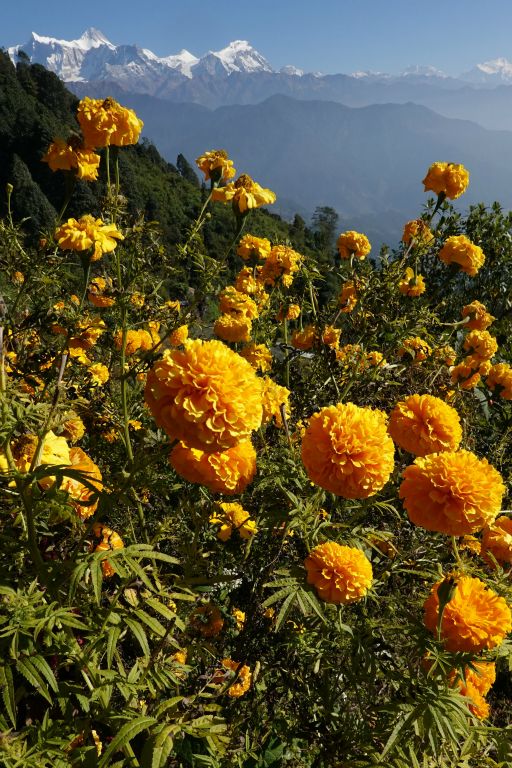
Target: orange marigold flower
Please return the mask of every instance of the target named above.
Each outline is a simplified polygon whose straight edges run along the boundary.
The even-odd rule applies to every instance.
[[[466,550],[478,556],[481,552],[481,543],[478,538],[470,534],[466,534],[459,541],[458,546],[460,550]]]
[[[124,548],[124,543],[118,533],[106,526],[100,523],[94,523],[92,531],[96,537],[101,539],[100,543],[94,548],[94,552],[107,552]],[[105,578],[110,578],[116,573],[107,555],[101,562],[102,571]]]
[[[252,320],[258,318],[258,311],[256,303],[246,294],[238,291],[234,286],[227,286],[221,293],[219,297],[219,308],[221,313],[228,314],[236,318],[243,316]]]
[[[439,360],[442,360],[446,366],[453,366],[455,362],[456,357],[456,353],[454,349],[449,345],[444,345],[443,347],[439,347],[434,349],[434,357]]]
[[[227,692],[230,697],[237,698],[245,694],[250,688],[252,680],[252,674],[249,666],[244,665],[229,658],[225,658],[222,662],[223,670],[218,670],[216,672],[212,681],[214,683],[221,683],[225,682],[228,673],[224,671],[227,670],[236,676],[236,681],[229,687]]]
[[[214,493],[222,493],[226,495],[241,494],[252,481],[256,472],[256,453],[250,440],[246,440],[224,451],[206,453],[200,449],[190,448],[181,442],[174,447],[169,457],[169,461],[178,474],[188,481],[203,485]]]
[[[191,614],[189,620],[190,627],[199,633],[204,637],[215,637],[222,631],[224,624],[224,620],[221,615],[220,611],[217,606],[209,602],[194,609]]]
[[[276,199],[275,193],[268,189],[262,187],[247,174],[242,174],[235,183],[231,182],[225,186],[214,189],[212,193],[212,199],[217,201],[226,202],[231,202],[236,215],[244,215],[250,210],[264,205],[273,204]]]
[[[237,502],[223,502],[218,505],[220,512],[214,513],[210,516],[209,522],[220,526],[217,532],[217,537],[222,541],[226,541],[231,538],[232,533],[236,531],[242,539],[250,539],[258,530],[256,522],[250,518],[250,514]]]
[[[316,327],[313,325],[308,325],[302,330],[296,330],[292,335],[290,342],[294,348],[305,351],[311,349],[315,343],[316,335]]]
[[[364,259],[369,253],[371,249],[371,245],[368,239],[364,234],[353,231],[347,231],[339,235],[337,242],[337,247],[339,254],[342,259],[348,259],[352,256],[358,259]]]
[[[213,329],[215,334],[224,341],[233,343],[242,342],[249,342],[251,337],[252,323],[251,319],[245,315],[236,316],[231,314],[222,314],[216,321]]]
[[[337,329],[329,325],[324,328],[321,334],[321,339],[323,343],[333,349],[337,349],[339,346],[339,340],[341,333],[340,329]]]
[[[468,704],[470,712],[480,719],[484,719],[488,717],[489,713],[489,706],[484,697],[488,692],[494,683],[496,677],[495,662],[473,662],[473,669],[467,665],[464,669],[464,675],[462,676],[454,671],[449,676],[449,681],[452,685],[456,683],[461,695],[466,697],[472,701]]]
[[[401,358],[407,355],[411,356],[414,362],[421,362],[427,359],[432,353],[432,349],[428,343],[419,337],[411,337],[404,340],[401,347],[398,351],[398,356]]]
[[[320,597],[327,602],[338,604],[347,604],[361,600],[366,594],[372,583],[373,575],[371,563],[360,549],[354,547],[344,546],[332,541],[328,541],[315,547],[309,554],[304,563],[307,573],[307,582],[314,585]]]
[[[427,246],[435,239],[433,234],[427,224],[421,219],[416,219],[410,221],[405,224],[402,237],[402,242],[408,246],[414,238],[416,245],[420,245]]]
[[[354,280],[348,280],[343,285],[339,297],[339,302],[341,306],[341,311],[344,313],[349,313],[353,311],[358,301],[358,294]]]
[[[252,258],[257,259],[264,260],[269,256],[271,249],[271,242],[266,238],[260,238],[249,234],[242,236],[237,249],[237,253],[242,259],[247,260]]]
[[[463,344],[464,349],[471,353],[472,357],[480,361],[490,360],[498,350],[498,345],[496,339],[487,331],[473,330],[468,333]]]
[[[260,426],[262,416],[261,393],[261,382],[250,364],[220,341],[188,340],[184,350],[165,350],[163,358],[157,362],[149,373],[145,393],[145,397],[156,421],[172,439],[182,440],[192,447],[210,451],[222,451],[248,438],[253,430]]]
[[[450,236],[445,242],[438,255],[441,260],[446,264],[450,264],[454,263],[459,265],[462,271],[471,276],[475,276],[486,260],[482,249],[478,246],[474,244],[464,235]]]
[[[103,254],[112,252],[117,247],[117,240],[124,240],[123,235],[119,232],[114,224],[106,224],[100,219],[96,219],[87,213],[78,220],[72,218],[55,230],[55,237],[60,248],[64,250],[72,250],[80,252],[94,248],[90,261],[98,261]]]
[[[290,412],[289,399],[291,392],[285,387],[276,384],[273,380],[268,377],[264,377],[262,382],[263,386],[262,391],[263,418],[261,423],[266,424],[270,422],[274,419],[277,427],[282,428],[283,424],[282,410],[284,406],[286,419],[290,417]]]
[[[248,267],[242,268],[238,274],[235,281],[235,287],[237,291],[250,295],[260,294],[263,290],[263,284],[260,279],[260,275],[262,267],[260,266],[253,269]]]
[[[123,107],[112,98],[100,99],[93,99],[86,97],[79,102],[77,113],[77,118],[80,125],[85,142],[90,147],[103,147],[111,145],[122,146],[135,144],[138,140],[141,131],[144,124],[136,115],[133,110]]]
[[[512,563],[512,519],[501,514],[491,525],[484,529],[483,535],[481,553],[485,560],[490,561],[490,558],[485,557],[489,552],[499,564]]]
[[[411,267],[407,267],[404,278],[399,283],[399,291],[404,295],[411,297],[417,297],[421,295],[425,292],[426,288],[423,276],[420,274],[415,275],[414,271]]]
[[[175,346],[179,346],[183,345],[188,338],[188,325],[185,324],[180,326],[173,331],[170,335],[169,340],[171,345]]]
[[[236,170],[233,166],[233,161],[230,160],[225,150],[208,151],[196,159],[196,163],[205,176],[205,180],[211,179],[214,184],[224,180],[229,180],[235,176]]]
[[[270,370],[272,365],[272,354],[269,348],[264,344],[259,344],[251,343],[245,347],[240,353],[241,356],[248,361],[255,370],[266,372]]]
[[[126,337],[125,354],[130,356],[139,351],[149,351],[153,346],[153,340],[150,333],[144,329],[139,330],[129,329],[126,332]],[[122,330],[118,329],[114,334],[113,338],[116,349],[120,350],[122,346],[123,334]]]
[[[88,289],[88,299],[93,305],[99,308],[109,307],[115,305],[115,299],[107,293],[113,290],[113,284],[111,278],[95,277],[90,283]]]
[[[42,157],[42,161],[47,163],[52,171],[63,170],[76,170],[76,176],[85,181],[93,181],[97,179],[99,166],[101,158],[91,149],[86,148],[82,146],[80,141],[72,138],[66,142],[61,139],[56,139],[49,147],[45,155]]]
[[[341,365],[347,368],[354,366],[360,368],[364,368],[364,362],[365,354],[362,348],[359,344],[347,344],[336,351],[336,359]]]
[[[386,429],[386,417],[383,412],[357,406],[351,403],[327,406],[312,416],[302,440],[302,459],[308,475],[312,482],[329,491],[345,498],[366,498],[375,494],[386,484],[394,466],[394,444]]]
[[[481,379],[481,376],[478,370],[478,365],[475,369],[471,358],[467,358],[457,365],[452,367],[450,373],[452,384],[458,384],[463,389],[471,389],[477,386]]]
[[[397,403],[390,416],[388,430],[395,443],[411,453],[420,456],[443,451],[454,451],[458,448],[462,438],[462,429],[457,411],[442,400],[434,396],[414,394]]]
[[[469,319],[465,327],[470,330],[486,330],[493,322],[495,318],[487,312],[485,305],[476,300],[464,306],[462,310],[462,318],[469,318]]]
[[[492,390],[498,387],[498,393],[503,399],[512,400],[512,367],[505,363],[498,363],[491,367],[487,374],[486,383],[487,387]]]
[[[281,306],[276,317],[276,321],[281,322],[284,320],[296,320],[300,316],[301,310],[300,306],[296,304],[291,304],[286,308],[281,305]]]
[[[424,185],[424,191],[430,190],[439,196],[441,194],[450,199],[456,199],[464,193],[469,183],[469,173],[465,167],[461,164],[457,164],[444,162],[434,162],[429,168],[426,177],[422,182]]]
[[[92,503],[90,501],[95,492],[89,487],[85,485],[76,479],[65,477],[61,487],[64,490],[69,494],[71,502],[80,519],[84,520],[93,515],[98,505],[99,498]],[[72,447],[70,450],[70,466],[75,470],[81,472],[86,476],[86,480],[99,492],[103,488],[101,472],[98,467],[83,450],[78,447]]]
[[[373,367],[377,367],[381,368],[385,366],[387,362],[382,353],[378,351],[371,351],[366,354],[362,364],[367,364]]]
[[[277,245],[272,248],[263,266],[259,277],[261,281],[267,285],[272,286],[278,278],[281,278],[283,286],[289,288],[292,282],[294,274],[299,271],[303,258],[301,254],[288,246],[284,245]]]
[[[63,436],[72,443],[78,442],[85,434],[85,425],[81,418],[75,414],[74,414],[64,421],[62,425]]]
[[[108,381],[110,375],[108,369],[104,364],[100,363],[96,363],[89,366],[87,372],[91,378],[91,382],[93,386],[100,386]]]
[[[414,463],[405,469],[399,493],[411,522],[428,530],[457,536],[477,532],[492,521],[500,510],[505,487],[500,474],[485,458],[481,459],[467,449],[454,452],[440,452],[417,458]]]
[[[25,281],[25,276],[21,271],[17,270],[13,273],[12,280],[12,282],[16,285],[23,285]]]
[[[490,649],[500,645],[507,633],[512,630],[512,618],[510,610],[504,598],[498,595],[490,589],[478,578],[455,575],[455,588],[451,599],[445,606],[441,621],[440,636],[447,651],[477,653],[485,649]],[[439,603],[438,588],[445,583],[444,579],[436,583],[424,605],[424,623],[429,631],[437,635],[439,615]]]

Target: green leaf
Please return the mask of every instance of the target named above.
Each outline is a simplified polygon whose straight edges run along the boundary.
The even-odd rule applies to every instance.
[[[112,755],[126,745],[141,732],[156,724],[157,721],[154,718],[146,716],[142,716],[131,720],[123,725],[114,737],[105,752],[102,756],[98,763],[98,768],[105,768],[108,764]]]
[[[154,634],[161,637],[165,636],[166,632],[167,632],[164,626],[154,617],[149,616],[149,615],[140,609],[134,611],[135,615],[149,627]]]
[[[16,668],[35,689],[51,704],[53,703],[51,696],[42,677],[30,658],[25,657],[18,660],[16,664]]]
[[[139,643],[143,652],[146,657],[150,657],[150,650],[148,640],[144,629],[140,623],[130,618],[126,618],[125,622]]]
[[[30,659],[31,664],[37,669],[46,680],[53,691],[56,692],[58,691],[58,684],[54,674],[52,670],[44,657],[40,656],[31,656]]]
[[[90,568],[91,580],[94,592],[95,599],[97,604],[100,605],[101,601],[101,595],[103,576],[101,566],[101,557],[99,556],[105,553],[99,553],[90,563]]]
[[[110,627],[107,633],[107,654],[106,658],[107,662],[107,667],[110,668],[111,667],[118,640],[122,630],[118,625]]]
[[[13,679],[11,667],[6,665],[5,667],[0,667],[0,684],[2,687],[2,697],[6,710],[15,730],[16,728],[16,705]]]

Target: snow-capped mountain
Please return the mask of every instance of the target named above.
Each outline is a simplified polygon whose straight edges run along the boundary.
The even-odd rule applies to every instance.
[[[467,72],[463,73],[460,78],[469,82],[489,85],[512,84],[512,63],[504,57],[501,57],[496,59],[487,61],[479,64]]]

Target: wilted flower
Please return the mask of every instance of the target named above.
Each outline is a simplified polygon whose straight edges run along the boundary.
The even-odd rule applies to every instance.
[[[368,239],[364,234],[353,231],[347,231],[339,235],[337,242],[337,246],[339,254],[342,259],[348,259],[352,256],[358,259],[363,259],[367,256],[371,249],[371,245]]]
[[[52,171],[63,170],[76,170],[77,177],[85,181],[93,181],[97,179],[99,166],[101,158],[91,149],[86,148],[81,145],[81,142],[72,138],[66,142],[61,139],[57,139],[51,144],[46,153],[42,158],[42,161],[47,163]]]
[[[230,160],[225,150],[208,151],[196,159],[196,163],[205,176],[205,181],[210,179],[215,184],[223,180],[227,181],[235,176],[236,170],[233,166],[233,161]]]
[[[276,426],[283,427],[282,409],[284,408],[286,417],[289,418],[290,414],[289,398],[291,394],[290,390],[283,386],[280,386],[268,377],[263,377],[263,383],[262,394],[263,416],[262,423],[266,424],[275,419]]]
[[[224,621],[217,606],[211,603],[207,603],[192,610],[189,620],[190,627],[194,630],[198,632],[204,637],[213,637],[219,634],[222,630],[224,625]]]
[[[438,255],[441,260],[446,264],[450,264],[454,263],[459,265],[462,271],[471,276],[475,276],[486,260],[482,249],[478,246],[474,244],[464,235],[453,236],[448,237]]]
[[[210,524],[221,525],[217,532],[217,537],[222,541],[226,541],[231,538],[232,533],[236,531],[242,539],[250,539],[258,530],[256,522],[250,518],[250,514],[237,502],[223,502],[218,505],[220,512],[212,514],[209,520]]]
[[[95,248],[91,256],[91,261],[97,261],[106,253],[112,252],[117,247],[117,240],[124,240],[123,235],[119,232],[114,224],[106,224],[100,219],[96,219],[87,213],[78,220],[71,218],[56,230],[55,237],[60,248],[64,250],[72,250],[80,252]]]
[[[307,571],[307,582],[314,585],[320,597],[327,602],[339,604],[346,604],[355,602],[363,598],[372,584],[373,576],[371,563],[360,549],[354,547],[344,546],[332,541],[328,541],[315,547],[309,554],[304,564]]]
[[[498,388],[498,393],[500,397],[508,400],[512,400],[512,367],[505,363],[499,363],[492,366],[487,374],[486,383],[487,387],[492,390]]]
[[[250,440],[246,440],[224,451],[206,453],[199,449],[191,448],[180,442],[172,450],[169,457],[169,462],[179,475],[190,482],[203,485],[214,493],[222,493],[226,495],[241,494],[253,479],[256,472],[256,453]]]
[[[388,431],[395,442],[406,450],[418,456],[425,456],[431,453],[456,450],[459,446],[462,436],[462,429],[457,411],[442,400],[438,398],[427,394],[423,395],[414,394],[397,403],[389,418]]]
[[[91,280],[88,289],[88,299],[93,305],[99,308],[109,307],[115,305],[115,299],[107,294],[114,289],[111,278],[96,277]]]
[[[86,97],[79,102],[77,116],[86,144],[90,147],[103,147],[111,145],[122,146],[134,144],[137,142],[144,123],[138,118],[133,110],[123,107],[111,97],[97,100]]]
[[[420,219],[416,219],[406,223],[404,227],[402,238],[402,242],[409,245],[413,239],[415,240],[417,245],[422,245],[427,246],[435,239],[433,234],[424,220]]]
[[[424,191],[430,190],[439,196],[441,194],[450,199],[455,199],[464,193],[469,183],[469,173],[465,167],[461,164],[457,164],[444,162],[434,162],[429,168],[426,176],[422,183],[424,184]]]
[[[306,351],[312,348],[315,342],[317,330],[314,325],[306,325],[303,330],[296,330],[292,335],[290,342],[293,347],[300,350]]]
[[[230,182],[225,186],[214,189],[212,193],[212,199],[217,201],[226,202],[232,202],[233,209],[237,215],[242,215],[246,213],[250,210],[261,206],[274,203],[276,199],[276,195],[269,189],[263,188],[248,175],[244,174],[238,178],[236,182]]]

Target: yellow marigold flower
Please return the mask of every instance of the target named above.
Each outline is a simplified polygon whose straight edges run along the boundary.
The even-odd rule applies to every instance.
[[[459,265],[462,271],[471,276],[475,276],[486,260],[482,249],[478,246],[474,244],[464,235],[450,236],[445,242],[438,255],[441,260],[446,264],[450,264],[454,263]]]
[[[247,267],[241,269],[236,278],[235,285],[236,290],[242,293],[250,295],[257,295],[263,291],[263,284],[259,279],[262,267],[257,267],[254,269]]]
[[[77,141],[72,138],[66,142],[58,138],[51,144],[46,153],[42,158],[42,161],[47,163],[52,171],[63,170],[76,170],[77,177],[85,181],[93,181],[97,179],[100,160],[100,156],[91,149],[84,148],[79,141]]]
[[[135,431],[142,429],[142,422],[139,420],[134,419],[130,419],[128,422],[129,428],[134,430]]]
[[[484,361],[488,360],[494,356],[498,349],[498,345],[496,339],[486,330],[481,331],[477,330],[473,330],[468,333],[463,344],[464,349],[471,353],[472,357],[480,361]]]
[[[417,242],[414,244],[419,245],[427,246],[435,239],[433,234],[427,224],[421,219],[416,219],[406,223],[403,230],[402,241],[404,244],[409,245],[413,239]]]
[[[364,353],[361,346],[358,344],[353,345],[348,343],[336,351],[336,360],[345,367],[354,366],[363,367],[363,363]]]
[[[469,330],[478,330],[482,331],[487,329],[493,322],[495,318],[487,312],[485,305],[476,300],[464,306],[462,310],[462,318],[469,318],[469,319],[465,327]]]
[[[237,318],[241,316],[247,317],[252,320],[258,318],[258,311],[256,303],[246,294],[238,291],[234,286],[227,286],[221,293],[219,297],[219,308],[221,313],[232,315]]]
[[[110,375],[108,369],[104,364],[100,363],[94,363],[89,366],[87,371],[91,378],[91,384],[94,386],[100,386],[108,381]]]
[[[337,349],[339,346],[339,340],[341,332],[340,329],[337,329],[332,326],[325,326],[321,334],[321,339],[323,343],[333,349]]]
[[[93,99],[86,97],[79,102],[77,116],[86,145],[93,147],[103,147],[111,145],[124,146],[137,143],[139,136],[144,124],[136,115],[133,110],[123,107],[112,98],[100,99]]]
[[[145,295],[139,292],[135,291],[130,297],[130,302],[134,307],[138,308],[142,308],[145,303]]]
[[[212,193],[212,199],[217,201],[226,202],[231,201],[235,214],[240,215],[246,214],[250,210],[265,205],[274,203],[276,199],[276,194],[269,189],[262,187],[247,174],[242,174],[235,183],[231,182],[225,186],[214,189]]]
[[[349,313],[353,311],[358,301],[358,295],[355,283],[351,279],[343,284],[339,297],[339,302],[341,306],[341,311],[344,313]]]
[[[252,680],[252,674],[249,666],[244,665],[229,658],[225,658],[222,662],[223,668],[236,675],[236,681],[229,687],[227,692],[230,697],[237,698],[245,694],[250,688]],[[212,681],[217,684],[225,682],[227,673],[222,670],[217,670]]]
[[[454,671],[449,676],[449,681],[452,685],[456,683],[461,695],[471,699],[469,706],[470,711],[479,719],[484,719],[488,717],[489,713],[489,706],[484,698],[494,683],[496,678],[495,662],[473,662],[474,669],[468,666],[465,667],[463,677]]]
[[[481,551],[481,543],[474,535],[468,534],[461,538],[458,544],[459,550],[466,550],[474,554],[479,555]]]
[[[223,180],[227,181],[235,176],[236,170],[233,166],[233,161],[230,160],[225,150],[208,151],[196,159],[196,163],[205,176],[205,180],[211,179],[213,183],[217,183]]]
[[[88,300],[95,306],[101,308],[113,306],[115,303],[115,299],[107,294],[113,290],[113,286],[111,278],[96,277],[90,282],[88,290]]]
[[[169,340],[171,345],[175,346],[179,346],[183,345],[188,338],[188,325],[185,324],[180,326],[173,331],[170,335]]]
[[[93,348],[100,337],[104,332],[106,328],[104,321],[99,316],[90,316],[86,315],[79,320],[76,325],[75,331],[68,341],[68,345],[70,353],[73,357],[73,351],[77,350],[78,357],[84,350],[89,350]]]
[[[466,576],[454,575],[455,587],[452,598],[445,606],[441,623],[441,638],[446,649],[452,652],[478,653],[485,649],[490,649],[500,645],[507,633],[512,630],[512,619],[510,610],[504,598],[499,596],[485,585],[480,579]],[[429,631],[437,635],[439,612],[439,588],[447,582],[443,579],[436,583],[424,605],[424,623]]]
[[[424,456],[428,454],[445,451],[455,451],[459,447],[462,437],[462,429],[457,411],[442,400],[434,396],[414,394],[397,403],[389,418],[388,430],[395,443],[406,450],[418,456]]]
[[[485,557],[489,552],[499,564],[512,563],[512,519],[501,514],[490,526],[484,529],[481,550],[483,558],[490,561],[490,559]]]
[[[80,252],[94,248],[90,261],[97,261],[106,253],[112,252],[117,247],[117,240],[123,240],[124,236],[119,232],[114,224],[106,224],[100,219],[96,219],[88,213],[78,220],[71,218],[56,230],[55,237],[60,248],[64,250],[72,250]]]
[[[262,393],[263,417],[262,424],[270,423],[274,418],[277,427],[282,428],[283,426],[282,409],[284,405],[286,419],[290,417],[290,412],[289,399],[291,392],[285,387],[276,384],[273,380],[268,377],[264,377]]]
[[[179,300],[170,300],[166,302],[161,306],[161,309],[166,309],[164,310],[175,312],[179,315],[181,311],[181,304]]]
[[[291,345],[297,349],[305,351],[312,348],[316,339],[316,327],[313,325],[308,325],[302,330],[297,330],[293,333],[290,341]]]
[[[401,358],[407,354],[411,356],[415,362],[421,362],[427,359],[432,353],[432,349],[428,343],[419,337],[411,337],[404,340],[401,347],[398,351],[398,356]]]
[[[328,541],[315,547],[309,554],[304,563],[307,573],[307,582],[314,585],[320,597],[327,602],[338,604],[347,604],[361,600],[366,594],[372,583],[373,576],[371,563],[360,549],[354,547],[344,546],[332,541]]]
[[[470,451],[460,450],[453,452],[440,452],[417,458],[414,463],[406,468],[403,474],[404,479],[400,487],[399,493],[411,522],[428,530],[455,536],[473,533],[490,524],[500,510],[502,499],[505,489],[500,473],[484,459],[480,459]]]
[[[271,242],[266,238],[260,238],[249,234],[242,236],[237,249],[237,253],[242,259],[247,260],[252,258],[256,259],[265,260],[269,255],[271,251]]]
[[[272,354],[269,348],[264,344],[259,344],[251,343],[245,347],[240,353],[241,356],[248,361],[255,370],[266,372],[270,370],[272,365]]]
[[[246,620],[246,613],[238,608],[233,608],[232,615],[235,619],[236,623],[236,627],[240,632],[243,628]]]
[[[492,390],[498,387],[498,393],[500,397],[508,400],[512,400],[512,367],[505,363],[499,363],[492,366],[487,374],[486,383],[487,387]]]
[[[69,494],[72,504],[80,519],[84,520],[93,515],[98,505],[98,498],[93,504],[88,504],[83,502],[89,502],[94,492],[90,488],[74,478],[65,477],[61,487],[64,490]],[[98,467],[83,450],[77,447],[73,447],[70,451],[70,465],[74,470],[82,472],[86,475],[86,479],[99,491],[103,489],[102,479],[102,475]]]
[[[18,271],[15,271],[12,278],[12,282],[16,285],[20,285],[24,284],[25,280],[25,276],[24,275],[21,271],[17,270]]]
[[[284,320],[288,320],[292,321],[297,319],[300,316],[301,310],[300,306],[296,304],[291,304],[285,309],[282,305],[276,317],[277,322],[281,322]]]
[[[191,447],[211,451],[222,451],[248,439],[252,431],[260,426],[262,416],[261,393],[261,383],[250,364],[220,341],[188,340],[184,350],[165,350],[163,358],[157,362],[149,373],[145,393],[146,401],[156,421],[166,432],[171,439],[183,440]]]
[[[455,362],[456,357],[456,353],[454,349],[449,345],[444,345],[446,346],[435,348],[434,351],[434,357],[439,360],[442,360],[446,366],[453,366]]]
[[[251,337],[252,323],[251,319],[245,315],[236,316],[231,314],[222,314],[216,321],[213,329],[215,334],[224,341],[233,343],[240,342],[249,342]]]
[[[414,271],[411,267],[407,267],[404,278],[399,283],[399,289],[402,294],[411,297],[417,297],[421,295],[425,292],[426,288],[423,276],[420,273],[415,276]]]
[[[249,439],[244,441],[224,451],[206,453],[200,449],[190,448],[181,442],[174,447],[169,457],[170,464],[180,476],[190,482],[203,485],[214,493],[222,493],[226,495],[241,494],[252,481],[256,472],[256,453]]]
[[[477,368],[474,367],[470,358],[466,358],[466,360],[451,368],[450,374],[452,384],[458,384],[463,389],[471,389],[477,386],[481,379],[481,376]]]
[[[181,649],[171,655],[171,659],[176,663],[183,665],[185,665],[187,660],[188,653],[187,649]]]
[[[52,430],[48,430],[44,438],[38,466],[45,465],[62,465],[67,466],[71,463],[70,458],[70,450],[65,438],[61,436],[57,436]],[[16,445],[13,451],[14,460],[19,471],[23,473],[28,472],[37,447],[38,441],[36,435],[27,435]],[[39,485],[46,489],[52,486],[55,480],[54,476],[45,476],[39,480]]]
[[[450,199],[455,199],[464,193],[469,183],[469,173],[465,167],[461,164],[448,163],[444,162],[434,162],[429,168],[426,177],[422,182],[424,185],[424,191],[430,190],[439,195],[443,194]]]
[[[147,331],[142,329],[138,330],[128,329],[126,333],[126,345],[125,352],[129,357],[139,351],[145,352],[150,350],[153,346],[153,340],[151,334]],[[121,329],[114,333],[114,344],[117,350],[120,350],[122,346],[122,340],[123,334]]]
[[[383,368],[387,363],[387,362],[382,353],[378,351],[373,351],[366,353],[365,357],[364,362],[373,367],[378,367]]]
[[[222,541],[226,541],[231,538],[232,533],[236,531],[242,539],[250,539],[258,530],[256,522],[250,518],[250,514],[237,502],[223,502],[218,505],[220,512],[212,514],[209,520],[210,524],[221,525],[217,532],[217,537]]]
[[[290,287],[293,280],[293,275],[298,272],[302,263],[303,259],[302,255],[288,246],[284,245],[277,245],[272,248],[261,270],[259,277],[261,281],[267,285],[272,286],[278,278],[281,278],[284,287]]]
[[[81,418],[74,413],[70,418],[63,422],[62,426],[63,432],[63,436],[72,443],[78,442],[85,434],[85,425]]]
[[[217,606],[211,603],[206,604],[195,608],[190,615],[189,622],[191,628],[199,633],[204,637],[213,637],[217,635],[222,631],[224,624],[224,620],[221,615],[220,611]]]
[[[371,249],[371,245],[368,239],[364,234],[353,231],[347,231],[339,235],[337,242],[337,247],[339,254],[342,259],[348,259],[352,256],[358,259],[364,259],[369,253]]]
[[[124,548],[124,543],[118,533],[106,526],[100,523],[94,523],[92,530],[95,536],[100,539],[99,544],[94,548],[94,552],[107,552]],[[101,566],[104,578],[110,578],[116,573],[107,555],[101,562]]]
[[[312,416],[302,440],[302,459],[310,480],[317,485],[339,496],[352,499],[366,498],[375,494],[386,484],[394,466],[394,447],[393,442],[386,429],[386,415],[381,411],[359,407],[352,403],[340,404],[325,407]]]

